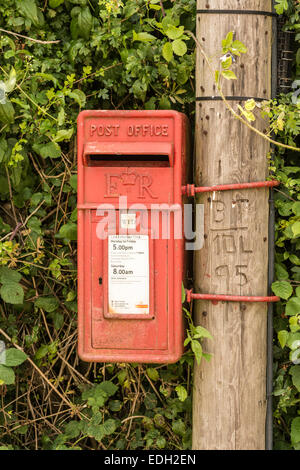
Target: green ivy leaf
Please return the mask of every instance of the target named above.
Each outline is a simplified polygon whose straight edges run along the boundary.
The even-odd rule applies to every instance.
[[[56,311],[49,314],[49,318],[51,318],[53,322],[54,327],[57,331],[58,330],[63,327],[64,321],[64,315],[61,313]]]
[[[292,209],[293,213],[297,216],[300,216],[300,201],[298,201],[292,204]]]
[[[185,288],[182,282],[182,291],[181,298],[181,302],[184,303],[186,299],[186,295]]]
[[[104,436],[103,425],[101,425],[89,424],[86,432],[88,436],[94,438],[97,442],[101,442]]]
[[[171,40],[175,40],[178,39],[183,35],[184,31],[184,26],[175,27],[174,25],[170,24],[166,30],[165,29],[165,33]]]
[[[0,364],[0,386],[2,382],[3,383],[7,385],[10,385],[15,383],[15,375],[13,369],[4,365]]]
[[[5,81],[5,91],[8,93],[12,92],[14,90],[16,82],[16,72],[14,68],[12,67],[10,71],[8,80]]]
[[[254,99],[250,99],[246,101],[245,106],[246,111],[253,111],[256,106],[256,103]]]
[[[172,44],[170,42],[166,42],[163,47],[162,50],[162,54],[164,58],[167,62],[170,62],[173,58],[173,51]]]
[[[225,70],[221,72],[222,75],[225,79],[230,80],[236,80],[237,78],[234,72],[230,70]]]
[[[56,135],[56,136],[53,137],[53,141],[55,142],[59,142],[67,140],[70,140],[73,134],[73,129],[71,128],[67,130],[65,129],[59,130]]]
[[[61,155],[61,149],[59,145],[55,142],[49,142],[45,144],[35,144],[32,146],[33,150],[37,153],[43,158],[45,159],[49,157],[50,158],[59,158]]]
[[[179,56],[183,56],[187,51],[187,47],[185,43],[185,42],[180,39],[177,39],[172,42],[172,48],[174,53]]]
[[[195,334],[193,336],[194,339],[206,338],[213,339],[213,338],[209,331],[203,327],[202,326],[198,326],[196,327],[195,328]]]
[[[7,100],[5,104],[0,104],[0,122],[2,122],[4,124],[9,124],[13,122],[14,122],[14,117],[15,113],[14,108],[11,102]]]
[[[223,40],[222,41],[222,45],[223,49],[226,49],[224,50],[229,49],[232,44],[233,38],[233,32],[229,32],[226,36],[227,37]]]
[[[159,101],[159,109],[170,109],[171,107],[171,105],[170,101],[167,96],[162,96]]]
[[[5,365],[8,366],[17,366],[21,364],[27,359],[27,355],[22,351],[18,349],[14,348],[10,348],[5,351]]]
[[[290,283],[286,281],[277,281],[272,284],[272,290],[275,295],[281,297],[281,298],[286,300],[292,295],[293,291],[293,289]]]
[[[56,238],[60,238],[65,239],[71,241],[77,240],[77,226],[76,224],[72,222],[68,222],[68,223],[62,226],[59,231],[55,236]]]
[[[291,440],[293,445],[295,445],[300,442],[300,417],[297,417],[292,420],[291,429]]]
[[[82,398],[83,400],[87,400],[89,406],[91,406],[94,408],[98,408],[103,406],[106,402],[108,398],[108,395],[98,386],[100,385],[96,385],[86,390],[82,393]]]
[[[36,351],[35,355],[35,359],[41,359],[47,355],[49,350],[49,349],[48,345],[41,345],[39,349]]]
[[[20,273],[16,271],[5,266],[1,266],[0,269],[0,283],[5,284],[5,283],[14,282],[18,283],[21,279],[22,277]]]
[[[280,15],[284,13],[288,8],[288,0],[275,0],[276,2],[275,9],[277,14]]]
[[[293,223],[291,227],[293,234],[295,238],[299,236],[300,234],[300,221],[296,221],[298,222]]]
[[[118,388],[113,382],[109,381],[103,381],[102,383],[98,385],[99,389],[105,392],[105,393],[108,397],[112,396],[117,392]]]
[[[240,55],[240,53],[247,53],[247,48],[243,43],[238,40],[234,40],[231,46],[231,48],[232,52],[237,55]]]
[[[75,438],[80,435],[81,431],[81,423],[82,422],[73,420],[66,424],[64,431],[67,434],[70,439]]]
[[[224,70],[229,69],[227,68],[231,67],[232,63],[232,58],[230,54],[229,57],[225,58],[221,61],[221,65]],[[214,78],[218,78],[217,76]],[[218,81],[217,79],[216,81]]]
[[[156,39],[152,34],[145,32],[136,33],[133,29],[133,42],[135,41],[148,42],[152,41]]]
[[[110,435],[114,433],[118,426],[118,421],[113,419],[109,419],[105,421],[102,426],[103,434],[106,435]]]
[[[49,5],[50,7],[55,9],[56,8],[62,4],[63,2],[64,4],[64,0],[49,0]]]
[[[290,254],[292,255],[289,255],[289,258],[292,263],[298,266],[300,265],[300,260],[298,256],[294,254]]]
[[[83,8],[82,8],[77,18],[79,35],[85,39],[87,40],[89,38],[92,27],[93,22],[93,18],[91,14],[90,10],[88,6],[87,6]]]
[[[280,280],[284,280],[289,278],[289,274],[282,264],[276,263],[275,262],[275,267],[276,277]]]
[[[12,304],[22,304],[24,299],[24,292],[22,286],[16,282],[10,281],[2,285],[1,289],[0,290],[0,294],[4,302]]]
[[[68,93],[68,96],[76,101],[81,108],[85,106],[86,100],[86,96],[84,92],[81,90],[77,89]]]
[[[20,12],[24,17],[29,19],[36,27],[41,26],[43,26],[44,22],[44,17],[42,13],[38,8],[35,0],[17,0],[17,6]]]
[[[187,391],[185,387],[181,385],[178,385],[175,389],[176,392],[180,401],[183,402],[186,400],[187,396],[188,396]]]
[[[173,422],[172,427],[173,432],[178,435],[182,437],[184,436],[186,432],[186,428],[184,423],[181,419]]]
[[[294,365],[296,366],[292,366],[289,371],[290,375],[292,375],[292,380],[293,384],[297,389],[300,393],[300,365]]]
[[[110,400],[108,404],[109,408],[112,412],[118,412],[122,409],[123,403],[119,400]]]
[[[21,14],[32,21],[34,24],[38,23],[38,12],[36,2],[35,0],[17,0],[16,4]]]
[[[155,394],[151,393],[147,393],[144,400],[144,403],[147,410],[151,410],[155,408],[157,405],[157,399]]]
[[[54,297],[38,297],[34,304],[35,304],[35,306],[44,310],[48,313],[54,312],[57,308],[58,308],[59,304],[58,300]]]
[[[76,191],[77,191],[77,174],[75,175],[71,175],[69,182],[71,187]]]
[[[157,370],[153,368],[147,368],[146,370],[147,374],[151,380],[155,381],[159,380],[159,374]]]
[[[285,315],[290,316],[296,315],[300,313],[300,298],[298,297],[293,297],[287,302],[286,307]]]
[[[197,340],[192,340],[191,343],[191,348],[195,356],[196,361],[198,365],[200,364],[202,356],[202,347],[199,341]]]
[[[282,349],[284,348],[287,342],[289,335],[288,331],[284,330],[282,330],[278,332],[278,339]]]
[[[159,436],[156,440],[156,446],[160,449],[164,449],[166,446],[166,440],[163,436]]]

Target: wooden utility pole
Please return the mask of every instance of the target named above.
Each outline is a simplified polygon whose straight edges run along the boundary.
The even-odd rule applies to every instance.
[[[193,449],[265,449],[267,339],[267,303],[220,302],[214,305],[211,301],[194,300],[196,323],[206,327],[215,339],[205,341],[204,349],[213,355],[209,363],[202,359],[200,366],[195,365],[193,404]],[[205,247],[194,254],[195,280],[194,292],[200,293],[257,296],[267,296],[268,285],[268,188],[207,192],[196,199],[205,206]],[[214,98],[218,95],[213,77],[198,47],[196,77],[196,156],[195,181],[197,186],[264,181],[268,174],[267,154],[269,146],[267,141],[250,130],[231,115],[222,101]],[[240,57],[232,68],[239,80],[224,81],[223,91],[236,111],[238,104],[244,105],[247,98],[269,99],[271,95],[271,51],[272,17],[267,13],[272,11],[272,0],[197,0],[197,38],[212,61],[214,69],[220,69],[221,41],[232,30],[235,38],[247,45],[248,52]],[[254,125],[262,132],[266,127],[266,122],[258,118]]]

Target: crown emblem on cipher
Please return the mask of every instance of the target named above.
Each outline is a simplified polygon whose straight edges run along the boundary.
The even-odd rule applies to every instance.
[[[127,185],[135,185],[137,176],[138,176],[136,172],[132,171],[131,173],[128,168],[127,171],[122,173],[121,176],[122,184],[126,186]]]

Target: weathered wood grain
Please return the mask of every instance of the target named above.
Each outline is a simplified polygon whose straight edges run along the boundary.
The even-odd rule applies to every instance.
[[[206,301],[195,301],[195,322],[209,329],[215,340],[205,342],[204,349],[212,354],[210,364],[203,360],[199,366],[195,366],[193,405],[193,449],[265,449],[266,389],[266,356],[267,304],[220,302],[216,305]],[[205,205],[205,243],[203,249],[196,252],[194,257],[195,291],[202,293],[248,295],[267,295],[268,277],[268,189],[263,189],[218,192],[199,196],[197,202]],[[265,180],[268,172],[266,155],[269,149],[268,143],[231,116],[224,103],[217,101],[201,101],[196,104],[196,155],[195,184],[200,185],[211,185]],[[224,90],[226,95],[236,96],[271,97],[271,17],[248,15],[224,15],[202,14],[197,21],[197,37],[212,60],[215,70],[219,65],[220,43],[229,31],[235,31],[236,38],[248,46],[248,53],[240,58],[234,66],[238,80],[228,82]],[[271,11],[271,1],[252,0],[250,6],[247,0],[198,0],[198,9],[204,9],[209,5],[210,9],[255,9]],[[198,53],[196,74],[197,96],[216,95],[212,75]],[[262,131],[268,124],[260,119],[254,125]],[[238,102],[232,101],[232,106],[236,109]]]

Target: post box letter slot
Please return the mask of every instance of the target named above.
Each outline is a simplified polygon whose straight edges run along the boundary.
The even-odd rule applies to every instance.
[[[112,166],[122,167],[130,165],[130,166],[149,167],[153,166],[158,167],[170,167],[169,155],[137,155],[103,154],[95,154],[93,155],[86,155],[86,161],[88,166],[107,166],[114,167]]]
[[[125,166],[168,167],[172,167],[174,162],[174,152],[172,143],[163,143],[154,142],[149,144],[138,142],[130,145],[126,142],[117,142],[113,143],[101,142],[90,142],[84,145],[83,160],[83,164],[86,166],[96,166],[100,167],[107,166]]]

